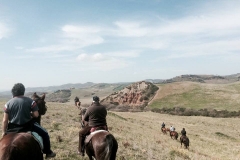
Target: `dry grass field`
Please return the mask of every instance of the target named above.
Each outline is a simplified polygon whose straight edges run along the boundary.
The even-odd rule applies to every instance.
[[[167,160],[174,159],[179,160],[183,159],[204,160],[235,160],[240,159],[240,122],[239,118],[215,118],[195,116],[183,117],[185,116],[175,116],[150,112],[139,112],[135,113],[125,112],[108,112],[107,120],[110,131],[117,139],[119,146],[117,156],[117,160]],[[47,103],[48,109],[47,113],[42,118],[42,126],[48,130],[51,138],[52,146],[53,150],[57,152],[57,156],[54,160],[66,160],[87,159],[87,157],[83,158],[77,155],[78,137],[78,133],[80,129],[78,110],[73,104],[51,103]],[[179,133],[183,127],[186,128],[187,134],[190,140],[190,146],[189,150],[181,148],[179,140],[172,140],[169,135],[165,135],[160,131],[160,127],[163,120],[166,124],[166,127],[174,126]],[[3,113],[1,109],[0,114],[0,119],[2,119]],[[3,106],[5,102],[0,102],[0,105]]]

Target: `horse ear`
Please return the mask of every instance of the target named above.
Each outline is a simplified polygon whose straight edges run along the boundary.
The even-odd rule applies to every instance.
[[[37,95],[35,91],[32,96],[32,98],[35,98]]]
[[[45,92],[42,96],[42,100],[46,99],[45,98]]]

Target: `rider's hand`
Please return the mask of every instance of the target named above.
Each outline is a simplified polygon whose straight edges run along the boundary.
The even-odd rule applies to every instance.
[[[7,134],[4,132],[2,133],[2,137]]]

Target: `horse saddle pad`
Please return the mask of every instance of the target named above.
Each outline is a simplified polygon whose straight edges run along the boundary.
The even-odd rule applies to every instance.
[[[43,150],[44,146],[43,145],[43,140],[41,136],[39,136],[39,134],[35,132],[31,132],[31,133],[34,138],[39,144],[41,149]]]
[[[93,132],[92,132],[87,136],[85,140],[85,144],[88,144],[92,138],[96,133],[103,132],[109,132],[105,130],[97,130]]]

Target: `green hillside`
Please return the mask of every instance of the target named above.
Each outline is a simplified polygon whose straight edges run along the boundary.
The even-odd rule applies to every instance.
[[[235,111],[240,111],[240,82],[237,82],[229,84],[211,84],[192,82],[174,82],[176,83],[158,84],[159,89],[157,94],[150,104],[148,106],[151,108],[161,108],[165,107],[166,108],[181,107],[191,109],[205,109],[203,108],[210,109],[222,110]]]

